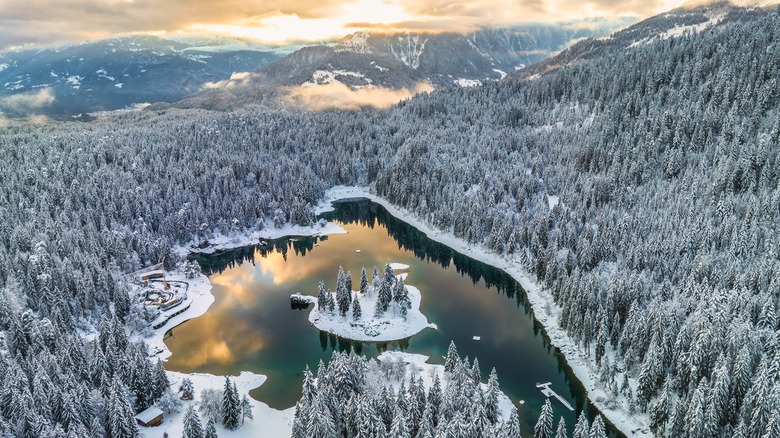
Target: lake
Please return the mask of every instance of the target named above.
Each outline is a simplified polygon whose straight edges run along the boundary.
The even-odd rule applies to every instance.
[[[173,371],[237,375],[242,369],[269,376],[261,387],[252,391],[251,396],[279,410],[292,407],[300,396],[303,370],[307,364],[314,372],[320,360],[328,361],[333,350],[350,350],[373,358],[388,348],[430,356],[429,363],[443,363],[450,340],[454,340],[461,356],[478,357],[484,381],[493,366],[497,370],[501,389],[514,401],[519,410],[524,436],[533,436],[533,428],[545,399],[535,384],[551,381],[554,390],[575,406],[577,415],[584,407],[591,414],[598,412],[588,402],[582,385],[574,376],[562,355],[551,345],[541,325],[535,320],[522,288],[512,277],[500,270],[470,258],[428,238],[411,226],[389,214],[382,206],[367,200],[351,200],[334,204],[335,210],[321,216],[341,225],[349,233],[318,237],[288,237],[267,242],[265,246],[244,247],[214,255],[195,257],[211,280],[216,301],[205,314],[172,329],[165,341],[172,354],[165,367]],[[359,287],[361,267],[366,266],[370,282],[373,266],[382,272],[386,262],[399,262],[410,266],[406,283],[418,287],[422,294],[421,310],[438,329],[426,329],[406,340],[378,343],[358,343],[332,336],[311,326],[307,318],[309,310],[291,309],[290,293],[316,295],[317,284],[324,280],[328,288],[335,290],[338,266],[352,273],[354,290]],[[571,433],[577,417],[555,399],[551,399],[556,423],[562,414]],[[612,425],[607,424],[611,437],[620,435]]]

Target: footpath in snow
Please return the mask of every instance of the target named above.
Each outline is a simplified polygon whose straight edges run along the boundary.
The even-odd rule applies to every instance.
[[[651,437],[647,415],[637,414],[629,414],[627,403],[616,403],[613,397],[600,387],[598,380],[598,373],[588,352],[579,347],[560,326],[559,321],[561,309],[549,294],[537,285],[525,271],[517,260],[496,254],[480,245],[470,244],[450,233],[435,229],[416,218],[413,213],[397,207],[380,197],[371,193],[369,187],[357,187],[337,186],[326,192],[325,201],[317,209],[317,213],[331,211],[333,201],[356,198],[366,198],[381,205],[391,214],[424,233],[429,238],[445,245],[474,259],[501,269],[514,278],[523,288],[534,311],[534,317],[543,324],[552,344],[565,355],[567,362],[586,389],[588,397],[606,418],[610,421],[624,434],[630,437]],[[560,202],[556,197],[555,202]]]

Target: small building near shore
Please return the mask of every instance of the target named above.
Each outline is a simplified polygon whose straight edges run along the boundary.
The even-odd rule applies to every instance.
[[[163,411],[155,406],[153,406],[137,414],[135,418],[139,425],[145,427],[153,427],[158,426],[162,423],[163,417]]]

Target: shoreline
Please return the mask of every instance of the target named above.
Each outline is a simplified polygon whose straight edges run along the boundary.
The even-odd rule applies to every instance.
[[[592,368],[590,355],[575,343],[559,325],[559,317],[561,309],[554,301],[523,269],[517,260],[493,253],[480,245],[470,244],[448,232],[444,232],[427,225],[412,213],[393,204],[371,192],[369,187],[337,186],[327,191],[323,202],[316,210],[317,214],[333,210],[332,202],[354,198],[365,198],[382,206],[393,216],[423,233],[430,239],[445,245],[476,260],[502,270],[513,278],[523,287],[534,314],[534,318],[542,324],[552,345],[560,351],[574,374],[585,388],[588,400],[622,433],[628,437],[652,437],[646,415],[640,414],[629,414],[626,405],[622,404],[616,408],[605,405],[607,401],[616,399],[601,389],[598,380],[598,371]]]
[[[323,199],[314,209],[317,215],[334,210],[332,202],[362,198],[368,199],[384,207],[391,215],[418,230],[431,239],[481,262],[502,270],[518,282],[523,288],[534,313],[534,318],[543,325],[551,344],[559,350],[576,377],[584,385],[588,400],[623,434],[629,437],[651,437],[646,415],[630,415],[624,405],[614,409],[605,404],[606,400],[615,399],[599,388],[596,370],[592,369],[589,354],[578,346],[558,324],[558,319],[561,309],[535,282],[522,268],[518,261],[491,252],[480,245],[469,244],[450,232],[443,232],[424,223],[411,213],[370,192],[370,187],[336,186],[325,192]],[[272,239],[290,236],[311,236],[346,233],[344,229],[332,222],[323,227],[317,223],[309,227],[292,226],[288,224],[280,229],[270,228],[230,237],[219,234],[211,240],[212,245],[203,249],[192,248],[189,244],[176,247],[174,251],[183,256],[194,254],[208,254],[257,244],[260,239]],[[201,282],[200,288],[190,289],[205,295],[199,300],[194,300],[191,308],[173,318],[148,338],[142,338],[155,353],[152,357],[166,361],[172,354],[164,343],[164,338],[167,331],[189,320],[204,315],[215,299],[210,281],[203,273],[194,279]],[[218,431],[233,436],[254,436],[258,433],[277,433],[291,430],[291,423],[294,407],[283,410],[276,410],[250,396],[255,418],[236,431],[228,431],[218,426]],[[215,376],[198,373],[184,373],[166,370],[172,382],[180,380],[183,376],[196,377],[201,381],[219,381],[215,388],[221,390],[223,378],[214,379]],[[267,376],[242,371],[237,380],[259,383],[246,391],[260,387]],[[168,417],[163,425],[176,424],[164,430],[176,434],[182,416],[185,408],[181,412]],[[151,436],[162,429],[154,428],[141,428],[142,436]],[[205,388],[196,388],[196,394]],[[253,425],[264,426],[256,429]]]

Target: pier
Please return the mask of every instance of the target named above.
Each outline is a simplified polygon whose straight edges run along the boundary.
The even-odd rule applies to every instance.
[[[554,397],[562,404],[571,411],[574,411],[574,408],[562,397],[550,388],[551,384],[552,383],[548,382],[543,384],[537,383],[536,385],[547,398]]]

